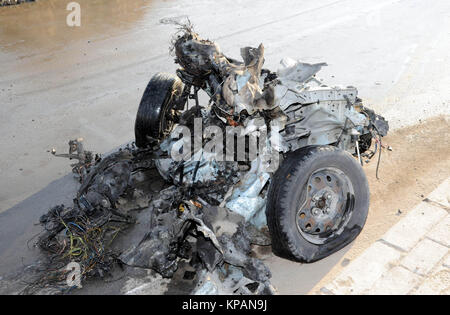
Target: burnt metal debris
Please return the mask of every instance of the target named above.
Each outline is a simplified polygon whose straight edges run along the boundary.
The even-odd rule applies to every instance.
[[[251,244],[271,245],[267,234],[247,225],[242,216],[227,209],[219,207],[220,197],[227,191],[226,186],[230,186],[238,181],[238,172],[234,173],[235,179],[227,184],[220,176],[214,184],[191,187],[171,185],[161,191],[150,204],[135,208],[126,207],[127,201],[136,197],[136,185],[142,173],[155,167],[152,159],[154,152],[139,149],[132,145],[104,157],[97,156],[93,164],[91,159],[84,159],[84,165],[80,156],[94,156],[91,152],[82,150],[82,142],[78,139],[69,142],[69,148],[73,152],[75,143],[79,146],[78,155],[52,153],[56,156],[74,158],[81,162],[74,164],[74,173],[79,175],[78,170],[82,168],[84,176],[79,177],[81,184],[72,206],[59,205],[52,208],[40,218],[40,224],[45,228],[37,240],[37,246],[48,255],[48,260],[40,265],[37,278],[24,289],[23,294],[41,293],[46,290],[52,293],[66,293],[75,287],[68,287],[66,279],[69,272],[65,267],[71,262],[78,262],[81,267],[81,282],[90,277],[107,277],[114,265],[153,269],[167,279],[172,277],[181,259],[189,261],[196,271],[197,293],[206,289],[199,283],[211,284],[211,278],[222,279],[220,292],[249,294],[262,293],[268,294],[274,292],[269,281],[271,274],[267,267],[258,259],[250,257]],[[134,210],[144,210],[151,212],[150,229],[139,244],[121,253],[109,248],[118,234],[135,224],[134,219],[129,215]],[[211,189],[214,185],[221,189]]]
[[[36,0],[0,0],[0,7],[2,6],[17,5],[23,3],[29,2],[33,2]]]
[[[65,265],[73,261],[81,265],[81,279],[106,276],[115,265],[151,269],[168,278],[173,277],[181,262],[188,262],[192,270],[186,273],[186,279],[192,279],[194,286],[193,294],[273,294],[276,290],[270,285],[271,272],[263,262],[251,254],[253,245],[268,246],[281,240],[274,240],[273,222],[268,225],[269,214],[266,199],[273,198],[278,188],[269,188],[276,180],[277,165],[272,169],[274,155],[293,163],[292,154],[308,148],[335,147],[318,152],[347,151],[361,162],[363,158],[370,159],[382,149],[381,138],[388,133],[388,125],[384,118],[363,106],[354,87],[329,87],[314,76],[326,63],[308,64],[286,58],[277,72],[264,69],[264,46],[241,48],[242,62],[226,57],[215,42],[200,38],[189,24],[179,24],[180,32],[173,39],[172,50],[180,67],[176,76],[158,74],[150,82],[141,102],[135,125],[136,142],[103,157],[84,150],[81,138],[69,142],[69,154],[52,154],[78,160],[72,166],[81,184],[71,206],[58,205],[39,220],[44,229],[36,244],[49,256],[42,270],[50,270],[27,287],[25,293],[32,293],[49,286],[58,287],[59,292],[67,292]],[[347,183],[353,175],[340,176],[350,189],[339,197],[339,209],[328,209],[338,203],[331,188],[341,185],[339,181],[329,185],[318,184],[310,194],[315,194],[303,207],[312,207],[312,219],[318,227],[327,226],[326,232],[317,230],[313,236],[330,237],[337,244],[340,226],[326,225],[327,212],[336,216],[344,210],[345,216],[335,222],[344,222],[350,215],[355,201],[353,185]],[[204,147],[211,135],[200,140],[200,146],[190,144],[183,154],[192,154],[178,161],[171,156],[180,140],[175,126],[184,126],[194,134],[199,120],[204,128],[215,127],[216,132],[231,133],[231,139],[242,137],[245,141],[242,159],[217,159],[228,145],[226,138],[214,144],[220,148],[212,152]],[[149,229],[138,244],[120,252],[109,248],[117,235],[134,224],[133,210],[150,211]],[[136,195],[148,194],[142,187],[142,179],[149,170],[157,170],[167,185],[145,206],[135,204]],[[253,155],[250,149],[252,136],[259,138],[259,155]],[[198,94],[201,89],[211,98],[207,105],[200,105]],[[340,246],[334,246],[320,256],[329,255]],[[234,134],[235,129],[226,127],[242,127],[239,135]],[[342,241],[348,243],[358,234],[352,233],[352,238]],[[196,105],[189,107],[189,99],[194,100]],[[301,260],[294,252],[290,258]],[[324,178],[331,179],[323,168]]]
[[[92,152],[84,150],[81,139],[69,141],[69,154],[58,155],[53,149],[52,154],[73,159],[78,159],[78,163],[73,164],[73,171],[79,178],[81,185],[71,206],[58,205],[52,208],[40,218],[40,223],[44,229],[38,238],[37,245],[41,250],[47,254],[47,260],[38,266],[39,275],[25,289],[23,293],[28,294],[39,292],[45,289],[53,289],[53,293],[65,292],[73,287],[67,285],[67,276],[70,271],[65,268],[71,261],[79,264],[81,269],[80,280],[90,277],[103,277],[108,274],[113,265],[120,262],[116,254],[109,247],[119,233],[135,222],[130,215],[121,211],[117,208],[120,197],[126,197],[132,190],[131,178],[134,164],[133,155],[129,148],[122,149],[104,158],[97,156],[94,160]]]

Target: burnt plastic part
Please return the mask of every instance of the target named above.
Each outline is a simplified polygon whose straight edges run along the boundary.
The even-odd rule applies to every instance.
[[[245,277],[257,282],[268,283],[272,273],[263,262],[250,256],[251,250],[251,244],[255,243],[255,233],[251,233],[244,225],[242,217],[223,208],[210,207],[194,210],[195,216],[187,205],[182,207],[176,206],[183,194],[177,186],[171,186],[161,192],[160,198],[153,200],[150,205],[152,216],[149,232],[137,246],[131,248],[120,256],[120,260],[125,264],[133,267],[150,268],[156,271],[166,278],[171,278],[178,268],[181,258],[190,260],[190,265],[199,270],[206,270],[212,273],[225,263],[241,268]],[[260,236],[256,242],[261,242]]]
[[[200,261],[205,268],[209,271],[213,271],[219,263],[223,262],[223,258],[221,254],[215,247],[213,243],[208,239],[203,236],[199,235],[197,238],[196,247],[197,254]]]
[[[383,137],[387,135],[389,129],[389,125],[385,118],[379,115],[376,115],[376,117],[374,121],[373,120],[373,124],[376,128],[379,134],[379,135]]]
[[[364,134],[359,137],[359,142],[358,142],[360,154],[361,154],[369,150],[372,144],[372,137],[373,137],[371,133],[366,133],[368,134]],[[357,152],[355,149],[355,154],[357,154]]]
[[[363,107],[363,111],[368,115],[372,125],[373,125],[379,135],[382,137],[386,136],[389,130],[389,125],[387,120],[382,116],[377,114],[372,110],[366,107]]]
[[[145,90],[140,103],[137,114],[135,124],[135,133],[136,147],[145,148],[151,144],[151,139],[161,139],[171,130],[173,123],[173,115],[172,110],[175,104],[177,104],[183,90],[183,85],[181,81],[177,76],[165,73],[158,73],[152,77]]]
[[[150,230],[137,247],[123,254],[120,258],[122,262],[130,266],[145,268],[150,268],[161,274],[164,278],[171,278],[177,269],[178,265],[179,248],[183,248],[187,246],[182,238],[182,233],[178,235],[185,222],[177,219],[176,210],[171,212],[159,215],[156,222],[153,223]]]
[[[224,249],[224,260],[231,265],[241,267],[243,270],[244,276],[254,281],[263,282],[269,281],[272,275],[267,266],[260,260],[250,256],[251,250],[251,242],[250,237],[245,229],[240,224],[236,232],[231,237],[227,234],[224,234],[219,237],[219,241]]]
[[[99,160],[97,164],[93,166],[78,190],[77,197],[80,197],[85,194],[90,190],[96,190],[104,194],[105,190],[98,187],[107,185],[109,193],[113,200],[116,201],[120,195],[124,192],[130,179],[132,153],[128,150],[119,150]]]
[[[216,66],[214,63],[214,55],[221,55],[219,47],[213,42],[199,38],[198,34],[194,33],[188,26],[184,33],[175,40],[173,44],[176,57],[177,57],[176,62],[182,66],[189,74],[195,77],[206,77]]]
[[[160,192],[160,198],[153,200],[150,206],[151,218],[149,231],[137,246],[131,248],[120,256],[121,261],[125,264],[133,267],[150,268],[161,274],[164,278],[171,278],[177,269],[179,256],[185,256],[184,249],[180,255],[180,249],[186,248],[185,233],[192,227],[192,223],[180,217],[176,207],[177,201],[181,199],[182,193],[174,185]]]
[[[268,225],[272,240],[272,251],[277,255],[291,260],[310,263],[326,257],[342,248],[354,240],[361,231],[366,221],[369,205],[369,190],[368,183],[362,168],[350,154],[335,147],[329,146],[309,146],[296,151],[288,155],[274,175],[268,192],[266,212]],[[307,239],[300,233],[297,224],[298,211],[304,202],[307,183],[311,174],[317,170],[329,167],[336,168],[344,172],[351,182],[354,192],[352,199],[353,204],[347,218],[339,229],[327,238],[322,244],[314,243]]]

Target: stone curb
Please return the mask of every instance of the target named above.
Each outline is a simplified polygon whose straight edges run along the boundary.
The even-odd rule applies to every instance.
[[[450,294],[450,288],[450,188],[450,177],[438,187],[423,201],[415,207],[400,221],[395,225],[378,241],[373,244],[351,263],[331,282],[314,294]]]

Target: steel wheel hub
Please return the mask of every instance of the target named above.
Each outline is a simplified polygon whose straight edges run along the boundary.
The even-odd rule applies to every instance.
[[[304,201],[297,214],[297,226],[300,232],[306,239],[315,243],[323,243],[337,231],[342,227],[352,209],[354,196],[354,191],[350,179],[340,170],[336,168],[325,168],[314,171],[309,178],[303,193]]]

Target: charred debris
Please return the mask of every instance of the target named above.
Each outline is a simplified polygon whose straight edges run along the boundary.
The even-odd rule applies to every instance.
[[[185,279],[192,279],[193,293],[202,294],[271,294],[275,292],[270,283],[271,272],[260,260],[251,256],[252,245],[268,246],[270,242],[267,232],[246,221],[244,217],[221,206],[226,193],[245,173],[236,168],[228,168],[228,176],[218,176],[216,180],[207,184],[189,186],[169,183],[156,197],[146,189],[153,179],[147,174],[154,168],[155,151],[137,149],[133,143],[106,156],[101,157],[83,149],[82,139],[69,141],[70,153],[53,155],[78,160],[71,168],[80,182],[80,187],[71,206],[57,205],[39,219],[44,231],[39,236],[36,244],[48,259],[36,268],[36,278],[24,289],[23,294],[44,293],[66,293],[77,287],[77,282],[68,287],[67,277],[73,270],[65,268],[73,261],[80,265],[80,282],[90,278],[108,278],[113,268],[131,267],[152,269],[165,278],[171,278],[177,270],[180,260],[187,261],[190,267],[185,275]],[[133,247],[119,252],[110,247],[119,233],[124,233],[136,223],[133,214],[137,211],[150,211],[150,228],[141,241]]]
[[[35,0],[0,0],[0,7],[3,6],[17,5],[22,3],[31,2],[35,2]]]
[[[158,117],[138,113],[135,130],[137,140],[108,155],[100,156],[85,150],[81,139],[69,141],[69,154],[52,154],[78,161],[71,166],[81,185],[71,205],[57,205],[39,219],[43,229],[36,244],[48,258],[38,269],[39,276],[25,288],[24,293],[36,293],[49,288],[57,288],[52,293],[65,293],[77,286],[66,279],[71,270],[65,267],[71,262],[79,263],[81,282],[90,277],[107,277],[115,266],[152,269],[167,279],[172,277],[183,260],[191,267],[185,276],[193,282],[193,294],[273,294],[276,290],[270,285],[271,272],[263,262],[252,254],[252,245],[271,246],[271,240],[267,226],[265,209],[268,187],[276,170],[268,168],[266,156],[284,155],[308,145],[332,144],[350,152],[359,160],[372,158],[376,152],[371,150],[373,137],[381,153],[381,137],[387,133],[388,127],[386,120],[363,106],[354,87],[338,88],[325,86],[314,76],[324,64],[307,64],[288,59],[282,60],[282,68],[275,73],[263,68],[264,46],[241,48],[242,62],[227,58],[216,43],[199,38],[190,25],[181,25],[179,34],[174,38],[172,50],[181,69],[176,73],[186,85],[171,82],[173,107]],[[193,145],[191,158],[176,161],[169,155],[179,137],[173,134],[173,125],[183,125],[194,132],[196,119],[200,119],[204,126],[218,126],[225,131],[226,127],[243,127],[243,138],[256,133],[266,135],[258,156],[251,156],[246,145],[245,161],[217,160],[202,148],[196,152]],[[111,246],[119,234],[123,234],[137,222],[134,214],[138,211],[148,211],[150,215],[149,229],[140,242],[129,248],[117,251]],[[166,183],[166,187],[153,197],[148,190],[151,170],[157,171]],[[202,88],[210,97],[210,103],[200,106],[197,93]],[[196,103],[191,107],[183,107],[190,99]],[[366,134],[357,141],[357,134]]]

